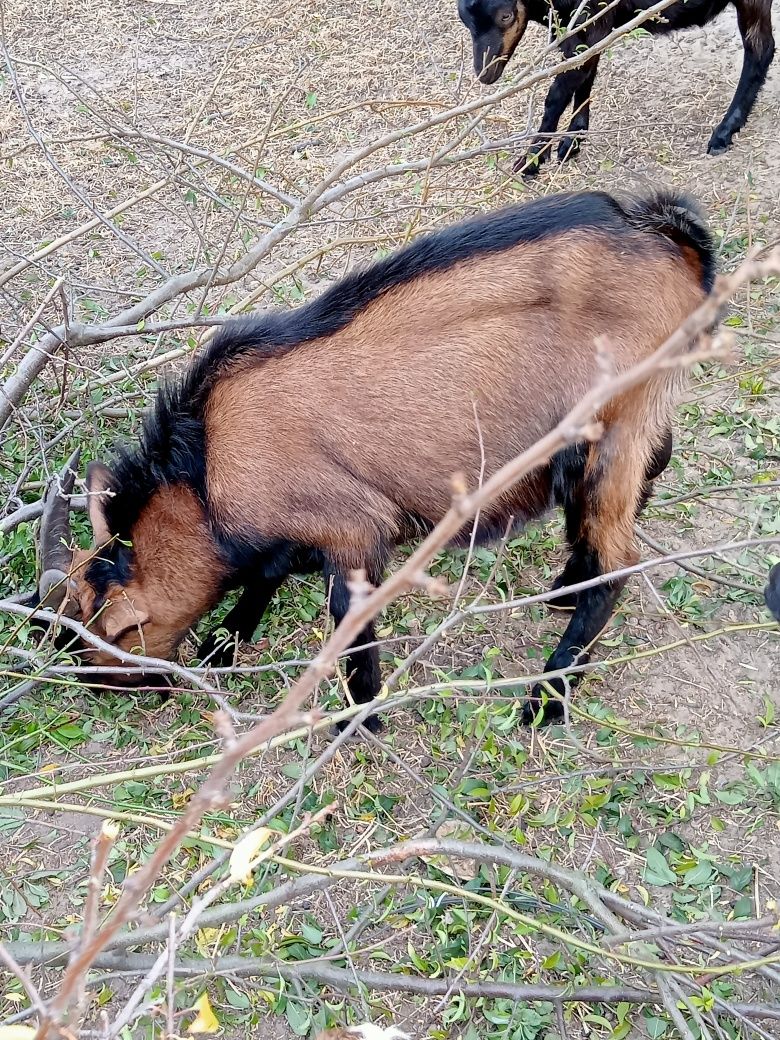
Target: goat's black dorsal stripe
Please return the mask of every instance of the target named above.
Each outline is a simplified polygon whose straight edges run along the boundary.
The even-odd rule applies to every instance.
[[[120,450],[114,466],[114,495],[105,506],[110,530],[122,539],[129,539],[134,522],[156,488],[177,482],[189,485],[206,505],[204,408],[211,390],[220,377],[243,360],[261,361],[341,330],[370,303],[393,288],[467,260],[581,229],[589,229],[608,235],[624,236],[630,229],[658,230],[663,238],[667,221],[658,218],[659,199],[666,209],[678,200],[684,210],[689,202],[681,196],[663,196],[625,208],[604,192],[551,195],[526,204],[480,215],[425,236],[367,268],[353,272],[306,305],[287,311],[275,310],[228,322],[178,380],[160,389],[152,414],[145,420],[138,445],[132,450]],[[706,229],[698,229],[698,215],[690,213],[690,224],[677,229],[686,236],[692,231],[705,237],[692,243],[705,258],[710,245]]]

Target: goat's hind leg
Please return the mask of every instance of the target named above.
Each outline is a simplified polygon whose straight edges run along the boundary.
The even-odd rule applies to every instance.
[[[590,576],[585,566],[587,561],[579,547],[582,522],[585,465],[587,456],[586,444],[577,444],[564,449],[554,456],[551,463],[552,491],[554,503],[563,508],[566,528],[566,535],[570,553],[563,570],[550,587],[552,592],[586,580]],[[577,593],[563,593],[546,602],[550,610],[573,611],[577,604]]]
[[[555,455],[551,464],[554,502],[564,508],[567,539],[571,552],[563,570],[551,586],[551,591],[563,589],[587,580],[593,576],[588,567],[588,556],[579,543],[584,505],[583,499],[586,452],[585,444],[568,447]],[[650,496],[653,482],[668,466],[673,450],[673,439],[671,427],[667,427],[663,432],[661,442],[652,454],[647,467],[645,483],[638,509],[640,513]],[[577,593],[572,592],[559,595],[547,602],[548,608],[563,611],[573,611],[577,604]]]
[[[634,521],[647,498],[650,482],[665,466],[671,451],[671,433],[655,454],[648,458],[642,445],[620,436],[620,424],[606,433],[602,441],[588,446],[576,446],[559,453],[553,463],[553,488],[566,513],[567,536],[571,546],[571,555],[554,588],[590,580],[634,564],[638,558],[634,537]],[[573,613],[559,644],[547,663],[545,672],[560,671],[587,661],[589,648],[609,621],[626,579],[620,577],[599,583],[566,598]],[[576,682],[576,677],[554,677],[546,681],[556,696],[550,696],[542,683],[534,687],[524,707],[524,721],[532,722],[542,708],[542,720],[547,722],[562,718],[566,688]]]
[[[750,114],[760,90],[764,83],[775,52],[775,47],[771,23],[771,0],[735,0],[738,23],[744,46],[743,64],[740,78],[734,97],[726,114],[711,136],[707,150],[711,154],[721,154],[730,147],[734,135],[742,129]]]

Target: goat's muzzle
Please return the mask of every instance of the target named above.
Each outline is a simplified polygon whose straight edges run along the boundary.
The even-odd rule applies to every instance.
[[[499,55],[491,59],[489,64],[482,64],[488,60],[484,55],[478,64],[475,59],[475,70],[479,82],[485,85],[491,85],[497,82],[501,77],[506,67],[506,58]]]

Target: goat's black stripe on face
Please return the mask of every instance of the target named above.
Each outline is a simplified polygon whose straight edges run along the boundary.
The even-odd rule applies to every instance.
[[[126,585],[132,577],[132,551],[130,547],[119,542],[115,542],[109,546],[99,550],[95,556],[86,567],[85,578],[94,590],[95,596],[94,610],[98,610],[104,602],[109,587],[113,584]]]

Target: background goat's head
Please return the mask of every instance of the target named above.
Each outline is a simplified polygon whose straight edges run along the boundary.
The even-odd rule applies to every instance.
[[[528,22],[528,12],[522,0],[459,0],[458,10],[460,18],[471,34],[475,72],[482,83],[493,84],[500,78],[506,65],[524,35]]]

